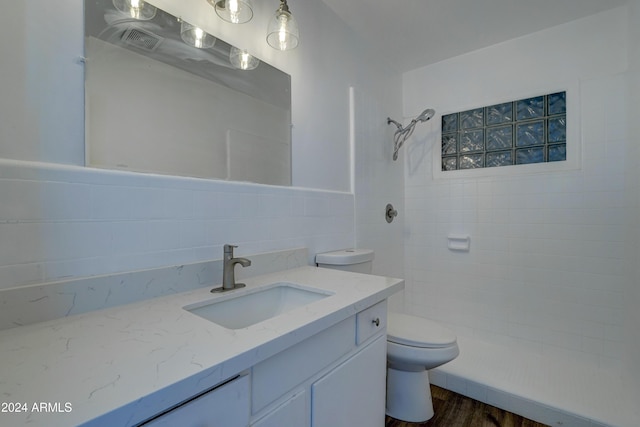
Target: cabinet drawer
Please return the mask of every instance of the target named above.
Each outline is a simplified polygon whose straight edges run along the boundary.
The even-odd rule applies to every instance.
[[[364,310],[357,314],[357,318],[356,320],[357,324],[356,343],[359,345],[380,331],[386,329],[387,319],[387,301],[384,300]]]
[[[303,427],[308,425],[308,420],[309,416],[307,408],[307,393],[303,389],[288,400],[263,418],[251,425],[251,427],[279,427],[288,426]]]
[[[190,427],[246,427],[249,422],[249,375],[245,374],[189,401],[166,413],[143,424],[144,427],[173,427],[177,426]]]

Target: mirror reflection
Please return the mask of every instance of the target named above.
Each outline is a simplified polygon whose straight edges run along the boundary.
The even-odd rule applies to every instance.
[[[154,9],[155,13],[118,7],[124,0],[85,0],[85,54],[86,58],[85,91],[86,165],[95,167],[185,176],[254,182],[275,185],[291,185],[291,109],[290,76],[206,32],[159,9]]]

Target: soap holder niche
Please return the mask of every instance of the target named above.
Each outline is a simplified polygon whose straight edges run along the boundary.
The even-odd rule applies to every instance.
[[[448,236],[448,248],[453,251],[468,252],[470,251],[470,235],[458,235],[452,234]]]

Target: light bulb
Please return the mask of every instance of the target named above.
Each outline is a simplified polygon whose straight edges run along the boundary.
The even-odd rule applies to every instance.
[[[280,25],[278,33],[278,38],[280,49],[281,50],[286,50],[287,42],[287,23],[288,21],[286,16],[283,12],[283,14],[281,14],[279,19],[280,23]]]
[[[155,7],[146,3],[142,0],[113,0],[112,2],[115,7],[122,13],[134,19],[141,20],[149,20],[155,17],[157,10]]]
[[[235,24],[241,24],[250,21],[253,16],[253,11],[252,0],[206,0],[210,5],[214,6],[217,15],[225,21]]]
[[[230,54],[229,58],[231,63],[235,68],[243,70],[252,70],[256,68],[259,64],[259,60],[251,55],[245,50],[242,50],[232,46],[230,50]]]
[[[195,47],[202,48],[203,44],[203,41],[204,31],[198,27],[197,26],[194,30],[195,36]]]
[[[243,69],[247,69],[249,60],[250,59],[250,55],[247,54],[249,53],[243,52],[241,55],[241,62],[240,62],[242,70]]]
[[[237,0],[228,0],[227,3],[227,7],[229,11],[230,18],[232,23],[239,23],[239,14],[240,10],[239,4]]]
[[[189,44],[188,45],[203,49],[207,48],[211,48],[214,44],[216,40],[213,36],[209,34],[199,27],[195,26],[184,21],[182,21],[181,26],[181,37],[185,43]]]

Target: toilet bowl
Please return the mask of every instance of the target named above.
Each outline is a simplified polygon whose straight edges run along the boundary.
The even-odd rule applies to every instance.
[[[425,422],[434,415],[428,375],[428,370],[444,364],[458,356],[459,352],[455,334],[449,329],[433,321],[423,318],[389,311],[387,329],[387,394],[386,413],[393,418],[410,422]]]

